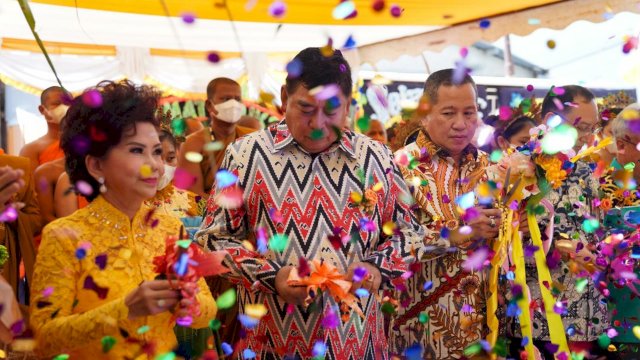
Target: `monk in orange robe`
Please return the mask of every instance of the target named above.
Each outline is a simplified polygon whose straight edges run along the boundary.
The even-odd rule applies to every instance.
[[[20,156],[29,158],[31,162],[32,172],[40,165],[64,157],[64,154],[59,145],[60,129],[60,122],[65,115],[68,107],[64,102],[65,97],[71,97],[62,87],[54,86],[44,90],[41,95],[41,104],[38,108],[40,112],[45,118],[47,122],[48,130],[46,134],[32,142],[25,145],[20,152]]]

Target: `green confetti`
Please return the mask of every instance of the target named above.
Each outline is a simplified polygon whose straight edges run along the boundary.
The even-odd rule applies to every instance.
[[[324,137],[324,134],[322,130],[320,129],[315,129],[311,132],[310,137],[313,140],[318,140]]]
[[[52,359],[55,360],[65,360],[69,359],[70,356],[67,354],[60,354],[56,356]]]
[[[235,304],[236,300],[236,290],[235,288],[231,288],[226,291],[216,299],[216,303],[217,307],[221,310],[230,308]]]
[[[141,335],[149,331],[150,330],[150,326],[146,325],[144,325],[137,329],[137,333],[140,335]]]
[[[216,319],[214,319],[209,322],[209,326],[212,331],[217,331],[221,328],[221,324],[220,320]]]
[[[490,161],[495,163],[499,162],[502,158],[503,156],[503,152],[500,150],[493,150],[490,156]]]
[[[179,136],[184,135],[185,132],[187,128],[187,125],[185,120],[181,118],[177,118],[173,120],[172,121],[171,126],[174,136]]]
[[[578,138],[578,131],[573,127],[566,124],[561,124],[550,131],[542,138],[541,143],[542,151],[546,154],[553,154],[573,148]]]
[[[395,314],[395,310],[394,306],[390,303],[388,302],[386,302],[382,305],[381,310],[382,312],[386,314],[392,315]]]
[[[428,322],[429,320],[429,315],[427,313],[423,312],[419,314],[419,319],[420,323],[424,324]]]
[[[283,234],[274,234],[270,239],[268,243],[268,247],[272,250],[280,253],[284,251],[287,245],[289,240],[287,236]]]
[[[630,162],[624,165],[624,169],[628,171],[633,171],[635,167],[635,163],[634,162]]]
[[[175,243],[180,247],[186,249],[188,249],[192,242],[191,240],[180,240]]]
[[[611,340],[607,334],[605,333],[604,333],[600,335],[597,340],[598,344],[601,348],[605,349],[611,344]]]
[[[588,284],[588,280],[585,278],[581,278],[576,281],[576,283],[575,288],[578,293],[580,293],[584,292],[585,288],[587,285]]]
[[[587,233],[592,233],[596,231],[600,226],[598,220],[594,219],[585,219],[585,220],[582,225],[583,230]]]
[[[482,345],[479,343],[475,343],[470,345],[464,349],[464,355],[468,357],[471,357],[479,353],[482,349]]]
[[[113,347],[116,343],[116,339],[114,337],[110,336],[106,336],[101,339],[102,348],[102,352],[104,353],[108,353]]]
[[[155,357],[155,360],[172,360],[176,359],[176,357],[175,353],[171,352],[167,352],[169,353],[162,354]]]
[[[364,117],[360,117],[357,121],[357,125],[361,132],[364,133],[368,132],[370,128],[370,118],[367,116],[362,116]]]

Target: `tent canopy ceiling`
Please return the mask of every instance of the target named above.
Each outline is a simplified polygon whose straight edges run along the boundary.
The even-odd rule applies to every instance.
[[[152,0],[34,0],[30,2],[87,9],[150,15],[167,15],[167,9],[170,16],[180,16],[184,13],[193,13],[198,19],[229,20],[229,16],[224,4],[228,6],[229,12],[235,21],[270,23],[333,25],[439,25],[444,26],[488,17],[552,3],[559,0],[490,0],[480,1],[458,0],[411,0],[385,1],[386,8],[379,12],[373,11],[372,0],[353,0],[357,14],[354,18],[343,20],[334,18],[332,14],[334,9],[341,1],[336,0],[332,1],[288,0],[280,1],[258,0],[166,0],[162,1]],[[276,18],[270,15],[269,8],[275,2],[285,3],[287,9],[282,17]],[[393,17],[389,10],[392,3],[397,3],[403,10],[401,17]],[[166,10],[162,7],[166,4]]]

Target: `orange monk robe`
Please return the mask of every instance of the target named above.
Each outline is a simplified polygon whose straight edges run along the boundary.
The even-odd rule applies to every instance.
[[[22,202],[26,205],[18,211],[18,217],[16,221],[5,223],[0,223],[0,244],[6,245],[10,258],[5,265],[3,271],[3,275],[16,295],[20,274],[20,261],[23,260],[28,282],[31,283],[36,253],[36,248],[33,240],[35,234],[41,230],[42,225],[40,213],[34,188],[34,183],[29,158],[6,155],[0,155],[0,166],[8,166],[15,169],[22,169],[24,173],[23,179],[26,185],[14,196],[14,202]]]
[[[64,153],[60,146],[60,142],[61,141],[57,140],[48,146],[40,153],[38,157],[38,161],[39,165],[64,157]]]

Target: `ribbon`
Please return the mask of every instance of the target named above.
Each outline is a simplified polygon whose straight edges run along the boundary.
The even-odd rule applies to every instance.
[[[551,275],[546,264],[546,257],[543,251],[536,251],[534,255],[538,277],[538,281],[543,299],[546,317],[548,325],[551,342],[559,346],[558,354],[564,352],[568,355],[570,354],[564,329],[561,317],[554,310],[555,300],[548,287],[544,285],[546,283],[549,287],[552,283]],[[527,217],[530,231],[530,235],[534,246],[542,248],[541,234],[534,214],[529,213]]]
[[[314,260],[312,262],[312,270],[309,276],[305,277],[300,277],[296,268],[291,269],[287,283],[292,286],[307,286],[308,298],[304,301],[307,306],[314,301],[315,294],[317,294],[319,289],[328,293],[337,302],[355,311],[363,318],[366,317],[357,304],[357,299],[350,291],[352,285],[351,281],[345,279],[345,276],[338,271],[337,268],[325,262]]]

